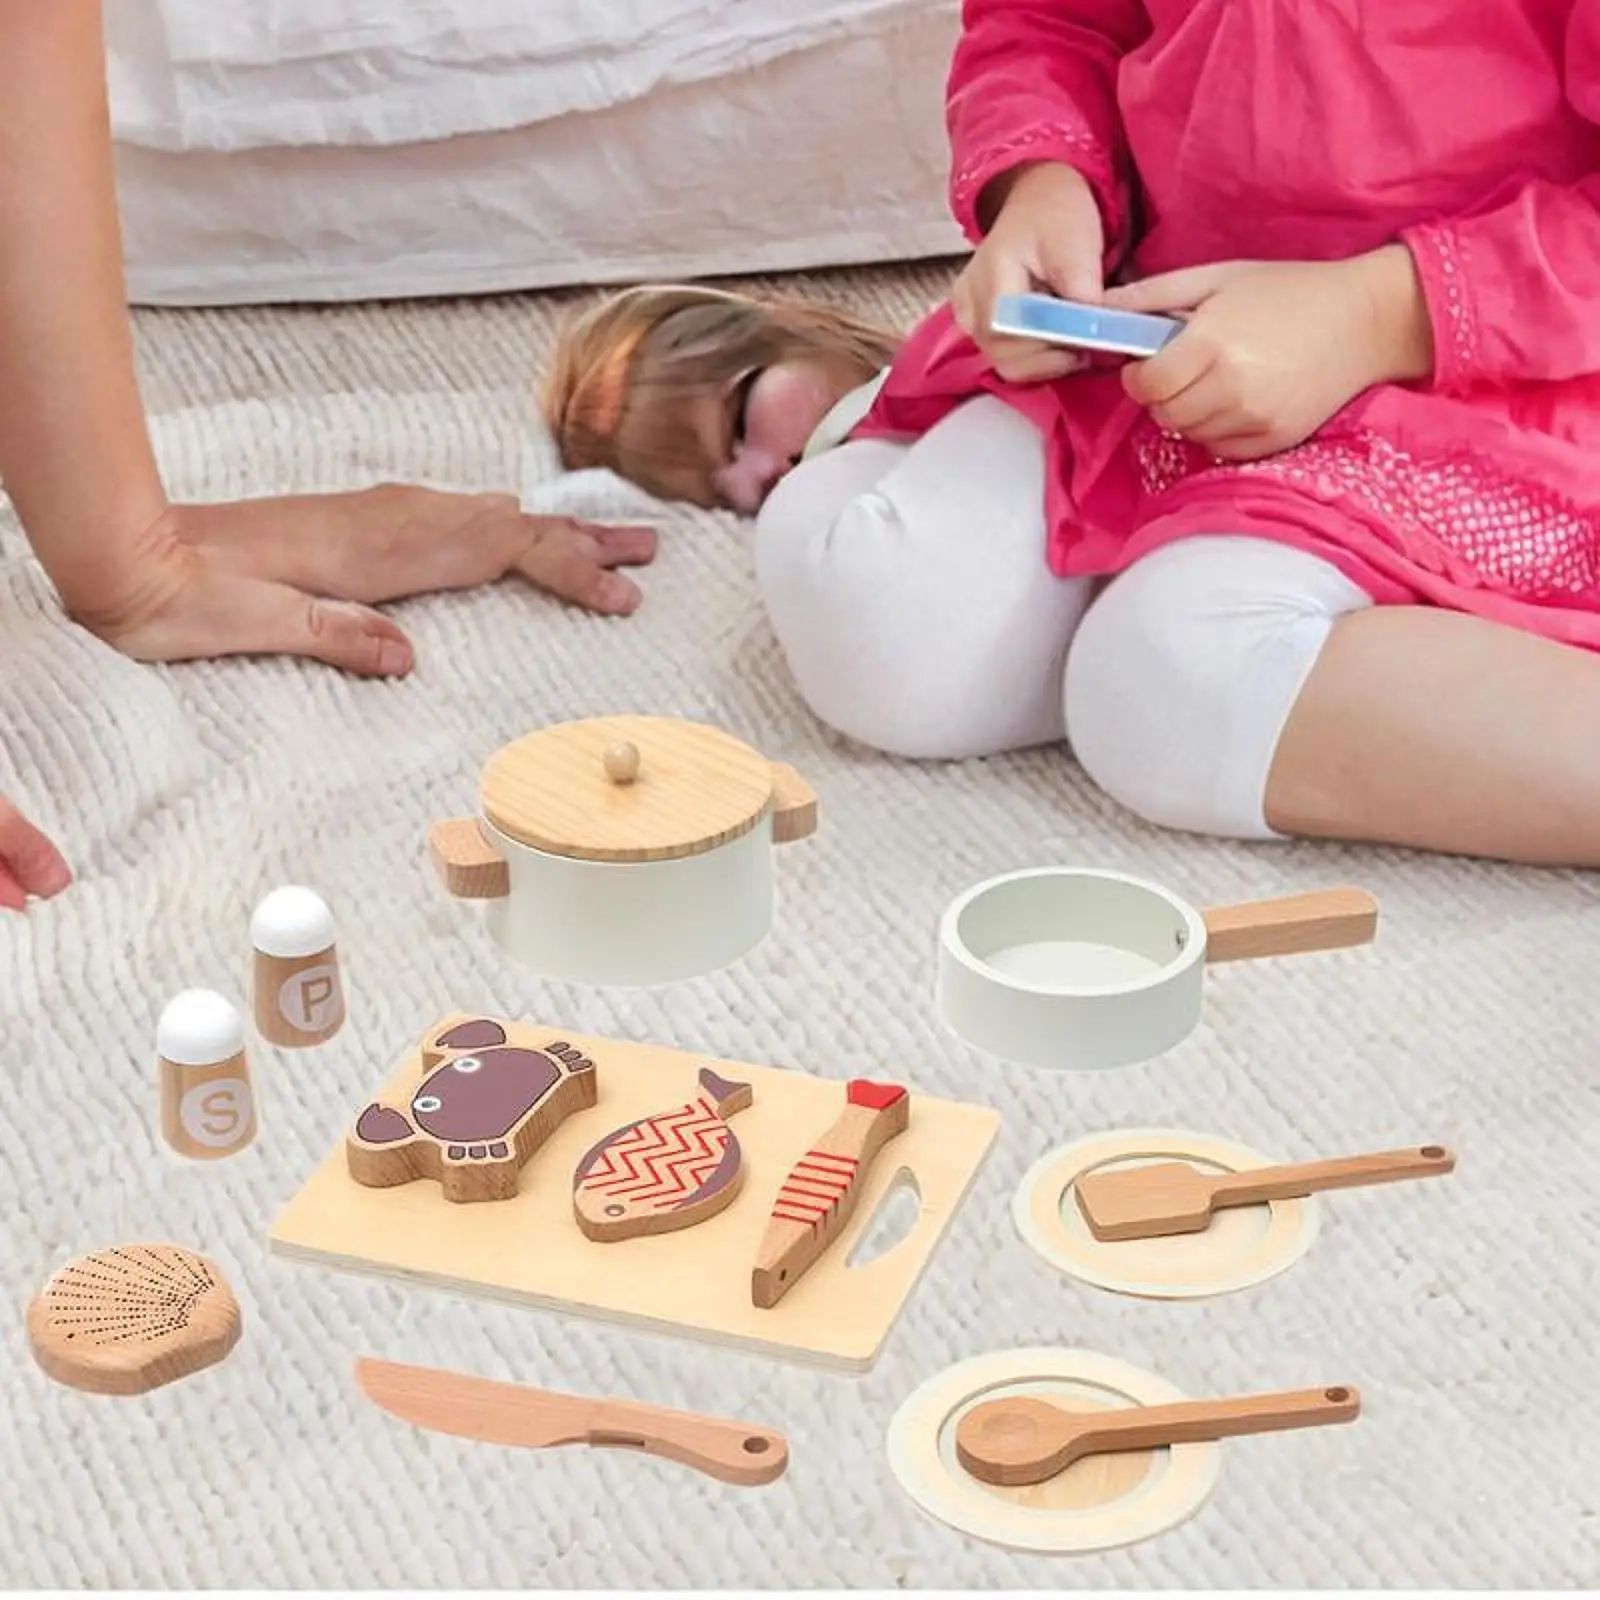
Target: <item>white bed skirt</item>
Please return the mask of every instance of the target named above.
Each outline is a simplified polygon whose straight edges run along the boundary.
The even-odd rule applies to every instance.
[[[956,0],[488,0],[440,0],[380,9],[364,0],[288,0],[261,13],[237,0],[109,0],[110,69],[131,299],[146,305],[202,305],[432,296],[803,269],[947,255],[963,248],[947,211],[942,89],[956,30]]]

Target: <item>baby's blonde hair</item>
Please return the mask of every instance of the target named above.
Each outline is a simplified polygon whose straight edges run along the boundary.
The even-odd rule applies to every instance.
[[[891,360],[899,341],[894,334],[835,308],[794,299],[764,300],[711,287],[641,286],[613,295],[571,321],[560,334],[542,395],[544,416],[566,469],[608,468],[660,498],[717,504],[712,477],[721,462],[712,458],[690,402],[725,393],[747,374],[782,361],[810,357],[839,372],[846,383],[864,382]]]

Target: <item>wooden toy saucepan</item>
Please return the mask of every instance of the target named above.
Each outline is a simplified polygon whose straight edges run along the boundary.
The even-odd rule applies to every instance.
[[[1346,888],[1199,911],[1159,885],[1113,871],[1052,867],[1015,872],[980,883],[950,903],[939,925],[937,1003],[945,1024],[975,1048],[1020,1065],[1071,1070],[1103,1069],[1149,1060],[1177,1046],[1200,1022],[1204,969],[1208,964],[1362,945],[1375,938],[1378,910],[1372,895]]]
[[[486,902],[488,931],[508,954],[549,978],[602,985],[653,986],[705,975],[746,956],[768,933],[774,905],[773,846],[807,837],[817,826],[817,797],[792,768],[771,761],[719,728],[669,717],[615,716],[559,724],[530,733],[495,752],[481,773],[479,814],[434,824],[429,837],[431,855],[447,891],[456,898]]]

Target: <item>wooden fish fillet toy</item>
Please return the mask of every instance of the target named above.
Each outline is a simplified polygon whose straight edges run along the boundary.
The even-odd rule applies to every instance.
[[[760,1308],[773,1308],[825,1252],[849,1219],[859,1199],[861,1182],[882,1147],[909,1126],[910,1097],[903,1087],[854,1079],[847,1087],[846,1107],[837,1120],[794,1166],[778,1192],[752,1274],[752,1302]]]

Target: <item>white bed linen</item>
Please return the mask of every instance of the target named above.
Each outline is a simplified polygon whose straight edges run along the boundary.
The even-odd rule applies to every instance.
[[[115,69],[118,135],[143,147],[217,151],[289,145],[399,144],[525,126],[567,114],[609,109],[660,89],[734,76],[784,56],[855,38],[885,36],[909,21],[953,10],[941,0],[672,0],[407,0],[279,0],[265,7],[245,0],[108,0],[108,32]]]
[[[943,254],[961,246],[946,210],[942,86],[957,23],[957,0],[431,0],[400,7],[347,0],[285,0],[266,8],[235,0],[107,0],[109,64],[132,298],[162,304],[428,295],[791,269]]]

